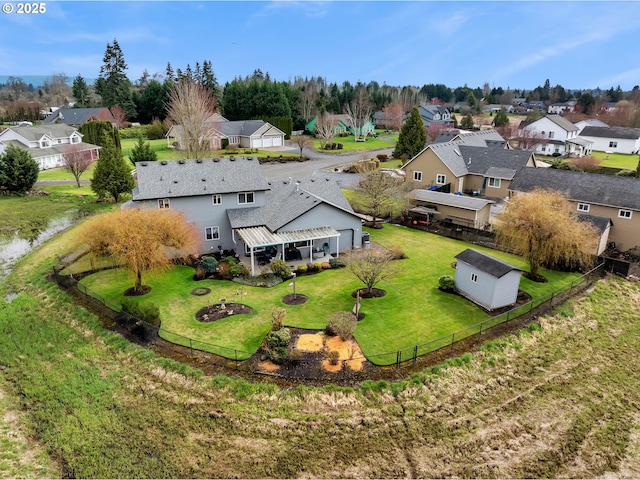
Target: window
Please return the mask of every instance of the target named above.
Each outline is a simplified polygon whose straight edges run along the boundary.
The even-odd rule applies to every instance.
[[[436,177],[436,184],[442,185],[446,183],[446,176],[443,174],[437,174]]]
[[[240,192],[242,193],[238,193],[238,203],[241,204],[249,204],[254,203],[254,192]]]
[[[413,174],[413,180],[416,181],[422,181],[422,172],[420,171],[414,171]]]
[[[544,152],[546,151],[546,146],[541,146],[541,151]]]
[[[487,185],[490,187],[496,188],[500,188],[501,184],[501,179],[497,178],[490,177],[488,180]]]
[[[618,215],[619,218],[623,218],[628,219],[632,218],[632,212],[633,211],[629,210],[620,209]]]
[[[168,198],[164,198],[166,199],[159,199],[158,202],[159,209],[170,208],[170,203]]]
[[[80,142],[80,138],[76,136],[72,136],[71,139],[71,143],[76,144],[74,143],[78,143]]]
[[[47,139],[43,139],[41,143],[41,148],[47,148],[51,146],[50,142],[51,141]]]
[[[470,278],[472,282],[477,283],[478,279],[478,278],[477,274],[473,273],[472,272]]]
[[[554,138],[554,133],[555,132],[551,131],[549,132],[548,133],[548,138],[550,139]]]
[[[578,211],[585,212],[589,212],[590,208],[590,204],[580,203],[578,203],[577,208]]]
[[[617,148],[617,141],[610,141],[609,144],[609,148]]]
[[[205,230],[205,237],[206,241],[218,240],[220,238],[219,233],[219,229],[218,225],[213,227],[206,227]]]
[[[215,205],[220,205],[222,202],[222,198],[220,194],[213,194],[212,197],[212,204]]]

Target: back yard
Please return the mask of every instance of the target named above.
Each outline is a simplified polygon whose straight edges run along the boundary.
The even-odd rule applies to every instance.
[[[353,292],[363,286],[347,269],[326,270],[318,274],[299,277],[296,282],[297,293],[306,295],[309,299],[304,305],[288,306],[281,299],[292,291],[289,281],[272,288],[246,287],[229,281],[209,280],[193,281],[193,268],[177,265],[170,270],[147,276],[144,283],[152,287],[151,293],[139,298],[140,303],[151,302],[160,306],[162,322],[161,336],[176,343],[189,345],[189,338],[198,342],[198,348],[232,358],[237,353],[240,358],[247,358],[258,349],[263,337],[271,329],[271,311],[273,307],[284,307],[287,312],[285,324],[292,327],[320,330],[324,329],[329,315],[339,311],[351,311],[354,305]],[[387,225],[381,230],[370,230],[372,240],[387,248],[400,248],[409,258],[397,261],[401,266],[401,275],[378,285],[388,293],[383,298],[363,299],[361,311],[366,317],[358,323],[355,336],[365,356],[374,363],[384,365],[396,362],[395,352],[452,334],[490,318],[488,314],[469,301],[457,296],[441,292],[438,288],[438,278],[443,275],[455,275],[451,266],[455,255],[469,246],[463,242],[399,226]],[[82,280],[81,284],[119,306],[124,297],[124,291],[133,284],[128,271],[116,269],[95,273]],[[253,313],[233,316],[212,323],[202,323],[195,319],[196,312],[206,305],[219,303],[222,297],[228,302],[247,304],[253,308]],[[535,283],[523,278],[519,287],[535,299],[562,288],[579,274],[544,271],[549,283]],[[526,270],[526,260],[513,255],[476,247]],[[196,287],[209,287],[212,292],[205,296],[195,296],[190,293]]]

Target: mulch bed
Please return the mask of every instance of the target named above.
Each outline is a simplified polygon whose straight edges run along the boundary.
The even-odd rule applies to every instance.
[[[124,292],[124,296],[142,296],[147,294],[151,291],[151,287],[149,286],[143,285],[140,291],[136,291],[134,287],[129,288]]]
[[[356,298],[359,291],[360,299],[375,298],[380,298],[386,296],[387,292],[383,289],[373,288],[371,290],[364,288],[366,289],[360,289],[352,292],[351,297]]]
[[[209,322],[213,322],[234,315],[245,314],[249,314],[253,312],[254,309],[244,304],[230,303],[226,303],[224,309],[220,308],[222,304],[213,304],[202,308],[195,314],[196,320],[204,323]]]
[[[287,305],[301,305],[307,302],[308,298],[306,295],[300,294],[287,294],[289,295],[285,295],[282,299],[282,302]]]

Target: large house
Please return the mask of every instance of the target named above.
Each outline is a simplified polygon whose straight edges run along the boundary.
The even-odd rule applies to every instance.
[[[635,154],[640,152],[640,128],[632,128],[601,126],[587,126],[582,129],[579,138],[592,142],[592,149],[596,151],[630,154]]]
[[[450,112],[447,108],[439,105],[420,105],[418,110],[425,127],[426,129],[432,125],[442,126],[449,128],[455,125]]]
[[[361,222],[342,193],[337,183],[323,176],[316,176],[301,182],[289,180],[269,182],[263,175],[257,160],[251,157],[235,157],[176,161],[140,162],[136,164],[137,186],[132,192],[132,199],[122,207],[170,208],[182,211],[189,220],[195,224],[202,236],[201,254],[233,249],[251,256],[252,273],[255,273],[256,255],[267,248],[277,257],[286,260],[308,258],[311,262],[317,252],[334,255],[362,246]]]
[[[27,150],[38,164],[41,171],[42,170],[63,166],[64,154],[70,151],[85,152],[92,159],[98,159],[100,146],[82,142],[82,134],[74,127],[63,124],[48,124],[50,125],[34,126],[28,125],[9,128],[0,133],[0,155],[11,144]]]
[[[529,143],[534,147],[534,152],[539,154],[546,155],[582,156],[591,154],[591,142],[578,137],[578,132],[579,128],[570,121],[559,115],[547,115],[543,117],[532,121],[524,121],[520,123],[519,129],[525,133],[520,134],[520,138]]]
[[[61,108],[56,110],[51,113],[43,120],[43,124],[56,124],[60,123],[72,126],[79,126],[89,121],[98,120],[105,120],[110,122],[115,125],[117,123],[110,110],[105,107],[98,107],[94,108]]]
[[[262,120],[230,121],[214,112],[205,123],[202,134],[210,149],[218,150],[223,148],[223,141],[230,145],[236,145],[242,148],[258,149],[272,147],[278,147],[284,145],[285,139],[285,133],[269,123]],[[170,146],[180,150],[184,148],[184,142],[183,125],[172,125],[166,135]]]
[[[534,153],[527,151],[506,149],[498,144],[492,134],[463,136],[450,142],[429,144],[422,151],[401,167],[405,174],[405,181],[414,189],[422,189],[435,190],[446,193],[453,192],[493,198],[501,198],[507,196],[510,183],[519,169],[523,167],[537,167]],[[488,138],[490,146],[477,146],[482,138],[485,142]]]
[[[601,236],[600,254],[604,243],[613,242],[618,250],[625,251],[640,247],[640,180],[634,178],[595,174],[564,170],[535,168],[537,169],[520,169],[509,186],[510,196],[529,192],[535,189],[547,188],[564,193],[573,205],[576,213],[581,215],[584,220],[593,217],[592,222],[599,229]]]

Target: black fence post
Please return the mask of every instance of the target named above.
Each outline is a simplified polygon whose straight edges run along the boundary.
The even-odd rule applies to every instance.
[[[401,358],[402,357],[401,350],[398,350],[397,353],[396,364],[396,368],[398,369],[400,368]]]
[[[413,357],[413,364],[415,365],[417,361],[418,351],[418,345],[414,346]]]
[[[190,350],[190,356],[193,357],[193,349],[192,340],[193,339],[189,338]]]
[[[451,343],[450,347],[450,351],[453,351],[453,347],[455,339],[455,333],[453,334],[452,335]]]

